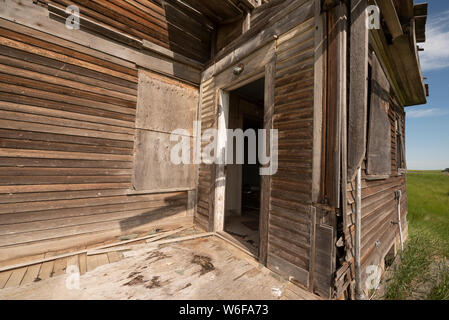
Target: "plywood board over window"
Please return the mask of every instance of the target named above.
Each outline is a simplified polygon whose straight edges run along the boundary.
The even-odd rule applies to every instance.
[[[174,189],[193,189],[195,184],[194,164],[175,164],[170,161],[171,148],[184,137],[190,141],[191,151],[194,137],[193,124],[197,117],[198,97],[199,92],[196,87],[143,70],[139,70],[139,77],[137,111],[136,128],[136,137],[133,179],[133,188],[137,191],[146,191],[150,192]],[[174,130],[179,130],[173,136],[176,141],[170,141],[170,137]],[[179,132],[180,128],[183,132]]]
[[[390,84],[376,56],[373,56],[372,71],[371,92],[369,118],[368,146],[367,149],[367,175],[376,178],[387,178],[391,173],[391,125],[388,117],[390,90]]]

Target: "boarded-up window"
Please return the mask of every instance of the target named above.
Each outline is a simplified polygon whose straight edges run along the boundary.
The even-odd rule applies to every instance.
[[[136,136],[133,183],[134,189],[138,191],[155,191],[169,189],[186,189],[193,188],[195,184],[194,165],[190,164],[173,164],[170,159],[170,152],[177,143],[170,141],[170,136],[173,130],[180,129],[187,130],[184,136],[178,135],[180,142],[182,137],[188,138],[192,147],[194,137],[193,128],[193,123],[196,119],[197,113],[199,89],[195,87],[142,70],[139,70],[139,78],[138,97],[136,121]]]
[[[372,70],[371,89],[369,109],[369,124],[368,135],[367,158],[367,174],[371,176],[382,178],[387,177],[391,174],[391,124],[388,117],[390,90],[389,82],[375,54],[372,61]]]

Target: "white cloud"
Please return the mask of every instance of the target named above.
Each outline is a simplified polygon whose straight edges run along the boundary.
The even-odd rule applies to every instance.
[[[449,10],[436,15],[429,16],[426,31],[426,42],[421,45],[424,49],[424,51],[420,53],[420,60],[424,71],[443,69],[449,67]]]
[[[447,115],[449,114],[449,110],[446,110],[438,108],[429,108],[427,109],[419,109],[408,111],[406,113],[407,117],[410,118],[415,118],[434,117]]]

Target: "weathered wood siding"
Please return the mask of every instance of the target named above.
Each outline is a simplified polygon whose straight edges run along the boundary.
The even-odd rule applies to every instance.
[[[274,56],[273,67],[273,85],[265,87],[274,91],[272,118],[264,120],[272,121],[272,128],[278,130],[278,169],[276,174],[270,177],[267,193],[267,227],[263,231],[267,233],[267,240],[261,239],[261,244],[266,243],[266,248],[260,248],[262,262],[266,254],[267,267],[285,276],[294,279],[302,285],[311,289],[310,278],[312,274],[317,273],[310,260],[316,258],[314,249],[316,216],[312,206],[312,170],[314,137],[315,29],[314,9],[316,1],[297,0],[287,2],[286,6],[278,6],[273,14],[272,22],[264,30],[259,23],[216,55],[224,58],[203,73],[203,78],[208,79],[201,85],[201,110],[202,130],[216,126],[217,108],[217,101],[214,90],[214,79],[223,88],[240,78],[242,82],[251,72],[259,72]],[[195,220],[204,227],[212,226],[214,209],[213,196],[215,182],[214,165],[200,165],[198,193],[198,201]],[[243,73],[238,76],[232,75],[231,66],[237,62],[246,65]],[[327,241],[328,232],[320,233],[323,252],[329,247]],[[269,16],[265,15],[260,21],[269,21]],[[234,54],[224,55],[234,49]],[[268,37],[273,32],[276,37]],[[318,216],[324,219],[327,214]],[[333,233],[332,229],[330,234],[332,242]],[[326,265],[332,262],[327,258]],[[322,252],[316,256],[322,257]]]
[[[211,230],[213,223],[213,209],[215,181],[215,166],[211,164],[207,164],[202,162],[199,166],[198,174],[197,199],[197,203],[195,213],[195,222],[197,223],[203,228],[207,230]],[[208,129],[217,127],[217,109],[215,83],[215,78],[212,78],[202,83],[200,93],[200,106],[201,136]],[[201,141],[201,151],[211,142],[209,141]]]
[[[398,219],[397,208],[398,201],[395,195],[396,190],[401,190],[402,194],[401,205],[401,214],[402,228],[405,236],[407,228],[407,223],[406,219],[407,209],[406,178],[405,174],[398,173],[399,168],[396,162],[398,152],[396,148],[396,134],[395,121],[398,115],[399,115],[403,122],[402,131],[405,136],[404,125],[405,113],[401,110],[393,107],[391,101],[388,113],[391,126],[391,174],[388,179],[374,180],[367,179],[366,170],[366,158],[362,165],[362,222],[361,257],[362,283],[364,283],[368,275],[365,271],[368,266],[373,265],[383,267],[383,259],[394,243],[399,233],[397,224]],[[356,195],[355,182],[348,182],[347,195],[347,225],[345,228],[345,239],[347,246],[347,257],[350,267],[346,272],[354,271],[352,263],[355,228],[355,199]],[[342,273],[342,278],[336,281],[337,289],[343,287],[343,282],[350,281],[351,275],[345,281]]]
[[[277,42],[275,88],[275,103],[273,119],[273,128],[278,130],[279,138],[279,147],[278,172],[271,177],[271,209],[269,215],[268,238],[268,267],[287,275],[292,276],[303,285],[308,286],[308,274],[310,266],[312,221],[310,212],[312,175],[313,117],[314,69],[314,20],[311,16],[307,20],[279,38]]]
[[[175,217],[186,217],[187,192],[176,192],[161,194],[130,195],[134,146],[138,74],[135,64],[42,32],[0,19],[0,254],[0,260],[52,250],[68,248],[78,244],[110,237],[154,224],[171,223]]]
[[[49,11],[64,18],[68,16],[65,12],[65,8],[70,5],[77,5],[80,11],[81,25],[83,29],[135,46],[138,44],[133,39],[149,41],[164,48],[201,62],[205,62],[210,56],[210,49],[211,29],[204,23],[200,14],[191,9],[174,1],[142,0],[42,0],[49,5]]]

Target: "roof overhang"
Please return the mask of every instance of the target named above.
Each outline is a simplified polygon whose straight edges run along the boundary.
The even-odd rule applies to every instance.
[[[380,7],[383,20],[382,28],[378,30],[371,30],[370,33],[371,42],[376,51],[380,55],[384,67],[387,72],[394,91],[403,106],[409,106],[423,104],[427,102],[428,89],[425,85],[418,53],[418,48],[417,43],[425,41],[425,25],[427,18],[427,4],[414,5],[412,0],[377,0],[372,2]]]

